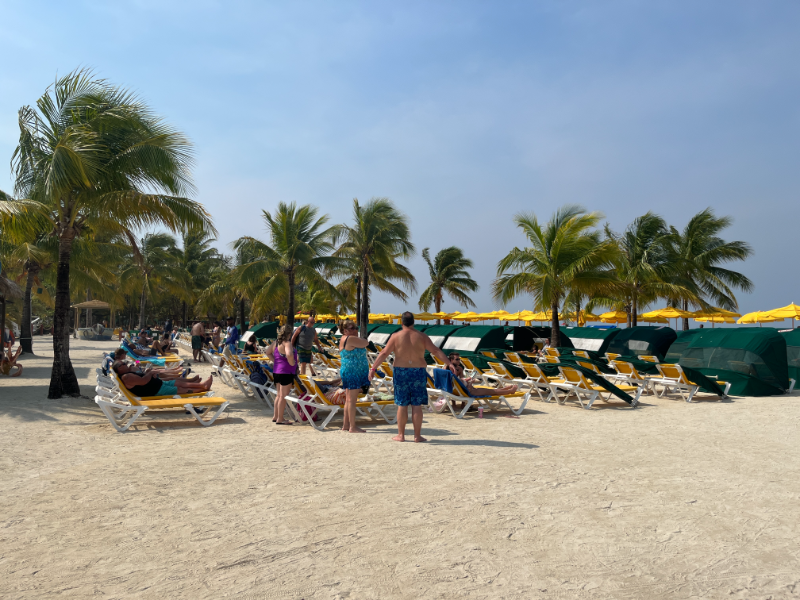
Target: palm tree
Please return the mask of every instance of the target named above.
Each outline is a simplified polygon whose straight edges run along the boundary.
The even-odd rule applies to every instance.
[[[339,261],[330,255],[334,248],[333,241],[338,232],[337,227],[324,227],[328,221],[327,215],[318,218],[318,208],[308,205],[298,207],[295,203],[288,204],[281,202],[273,214],[263,210],[263,216],[270,236],[270,245],[248,236],[239,238],[233,245],[237,252],[244,252],[250,259],[232,272],[232,280],[238,289],[254,289],[253,310],[264,312],[279,302],[285,302],[286,324],[294,323],[295,307],[295,287],[298,282],[312,283],[321,288],[326,288],[335,293],[335,289],[321,273],[334,267]]]
[[[218,276],[224,265],[224,258],[212,245],[216,238],[203,231],[190,230],[183,233],[182,240],[182,249],[177,252],[181,268],[185,271],[190,282],[190,299],[182,301],[181,312],[181,320],[185,327],[188,319],[187,308],[187,302],[196,302],[203,290],[209,287]]]
[[[729,217],[716,217],[710,207],[694,215],[681,233],[674,227],[670,227],[669,243],[674,254],[677,258],[676,266],[683,284],[699,291],[700,302],[691,302],[687,297],[682,300],[683,310],[689,310],[689,305],[699,308],[706,302],[727,310],[735,310],[739,307],[731,288],[737,288],[749,293],[753,288],[753,283],[741,273],[720,267],[721,263],[746,260],[752,253],[750,245],[742,241],[726,242],[717,235],[731,224],[733,220]],[[683,318],[683,330],[689,330],[688,318]]]
[[[616,242],[620,251],[617,256],[616,269],[618,284],[625,298],[625,308],[629,316],[628,326],[637,326],[639,309],[660,298],[675,300],[686,297],[692,298],[696,297],[693,290],[677,282],[676,264],[671,254],[669,230],[663,218],[649,211],[644,215],[635,219],[621,235],[613,232],[606,225],[606,238]]]
[[[521,293],[529,293],[533,295],[536,307],[540,309],[549,308],[552,312],[551,345],[556,346],[560,345],[559,311],[563,301],[571,291],[578,291],[588,294],[614,286],[614,276],[611,268],[617,252],[616,246],[612,240],[602,239],[599,233],[590,229],[597,225],[602,217],[599,213],[587,213],[581,206],[567,205],[558,210],[543,228],[534,214],[520,214],[515,217],[515,223],[522,229],[532,246],[524,249],[515,248],[498,263],[498,276],[493,285],[493,294],[495,299],[505,304]]]
[[[0,204],[7,214],[27,218],[47,219],[59,244],[53,337],[54,359],[48,398],[79,394],[80,390],[69,355],[70,262],[74,240],[88,227],[96,231],[121,232],[159,224],[174,232],[186,226],[213,232],[210,217],[200,204],[185,197],[193,188],[190,180],[191,146],[187,139],[155,116],[145,104],[129,92],[96,78],[89,70],[77,70],[57,80],[37,102],[37,108],[26,106],[19,110],[20,139],[12,159],[17,200]]]
[[[423,249],[422,256],[428,266],[431,279],[429,286],[422,292],[419,302],[420,309],[426,312],[433,303],[438,314],[441,310],[444,293],[448,294],[461,305],[468,308],[476,306],[466,292],[476,292],[480,287],[471,277],[467,270],[473,267],[472,261],[464,257],[463,252],[460,248],[452,246],[438,251],[433,263],[430,258],[429,248]]]
[[[185,298],[189,297],[187,272],[182,269],[176,251],[176,239],[167,233],[147,233],[138,244],[132,239],[130,263],[120,272],[119,279],[121,287],[124,291],[138,293],[140,297],[138,328],[146,327],[146,306],[148,294],[154,298],[164,290],[176,296]]]
[[[410,229],[405,215],[399,211],[388,198],[372,198],[363,206],[354,198],[353,205],[354,222],[352,226],[343,226],[337,239],[343,241],[335,255],[345,260],[336,274],[351,277],[356,281],[357,307],[360,335],[366,339],[370,306],[370,284],[397,297],[406,300],[406,294],[391,282],[397,281],[413,292],[417,283],[409,269],[397,261],[410,258],[416,250],[410,239]]]

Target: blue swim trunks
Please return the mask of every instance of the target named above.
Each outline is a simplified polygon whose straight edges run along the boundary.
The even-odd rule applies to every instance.
[[[177,386],[174,381],[162,381],[161,387],[158,392],[158,395],[163,396],[173,396],[178,394]]]
[[[428,405],[427,382],[427,373],[425,368],[405,368],[395,367],[393,376],[394,398],[395,404],[399,406],[417,406]]]

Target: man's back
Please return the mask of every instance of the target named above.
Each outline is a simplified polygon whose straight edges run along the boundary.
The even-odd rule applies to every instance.
[[[192,326],[191,334],[196,336],[199,335],[203,335],[204,333],[204,328],[202,323],[200,322],[199,322]]]
[[[427,335],[412,328],[404,327],[401,331],[397,332],[391,337],[394,354],[394,366],[402,368],[423,368],[427,366],[424,357]]]

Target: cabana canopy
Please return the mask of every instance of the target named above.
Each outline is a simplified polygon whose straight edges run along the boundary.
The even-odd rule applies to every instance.
[[[665,327],[637,326],[619,330],[604,348],[603,352],[617,353],[624,356],[655,355],[662,357],[666,355],[670,347],[677,337],[676,333],[672,328]]]
[[[469,351],[474,352],[482,348],[505,348],[506,327],[498,326],[470,326],[461,328],[452,333],[447,339],[442,347],[443,350],[450,350]]]
[[[431,339],[434,345],[440,348],[442,348],[447,339],[457,330],[464,328],[464,326],[458,325],[432,325],[425,330],[425,332]]]
[[[314,328],[317,330],[318,336],[326,336],[331,334],[337,330],[337,324],[334,322],[327,323],[315,323]]]
[[[259,323],[245,333],[242,337],[243,341],[247,341],[250,337],[255,336],[259,341],[264,338],[273,340],[277,338],[277,332],[279,325],[279,321],[272,321],[274,322]]]
[[[716,375],[719,380],[731,382],[730,395],[765,396],[783,394],[788,387],[787,343],[785,338],[773,328],[741,327],[742,328],[697,329],[683,332],[670,349],[666,357],[666,362],[677,362],[683,366],[695,369],[706,375]]]
[[[788,376],[800,384],[800,329],[792,329],[794,330],[781,332],[787,344],[787,352]]]
[[[608,346],[617,334],[623,330],[616,328],[605,329],[584,327],[564,327],[559,331],[570,339],[574,348],[582,350],[593,351],[600,353],[605,353]]]
[[[388,324],[386,325],[382,325],[370,333],[367,339],[371,342],[376,343],[381,345],[385,345],[391,336],[396,332],[402,329],[402,325],[392,324]]]

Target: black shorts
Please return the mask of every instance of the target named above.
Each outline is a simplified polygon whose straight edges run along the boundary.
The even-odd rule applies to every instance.
[[[295,375],[293,374],[273,374],[273,378],[275,382],[280,385],[287,386],[292,385],[294,381]]]

